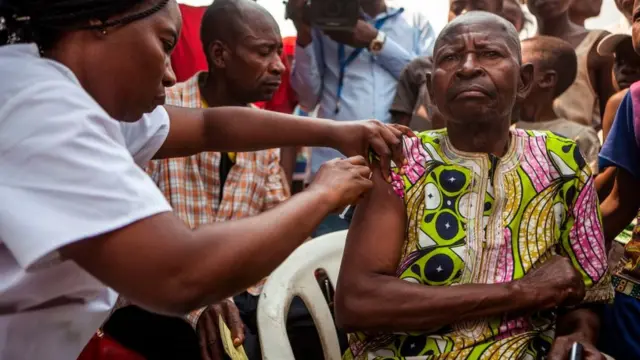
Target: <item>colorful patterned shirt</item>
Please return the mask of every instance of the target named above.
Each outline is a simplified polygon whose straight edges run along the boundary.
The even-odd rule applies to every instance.
[[[393,188],[404,200],[408,222],[405,242],[397,276],[405,281],[431,286],[449,286],[465,284],[492,284],[509,282],[521,278],[556,253],[568,257],[582,276],[587,289],[586,303],[611,301],[613,292],[607,272],[607,262],[597,198],[591,173],[574,142],[548,132],[512,130],[510,146],[504,157],[458,151],[450,144],[446,130],[422,132],[417,138],[405,138],[404,147],[407,164],[402,175],[394,168]],[[545,312],[526,317],[508,315],[453,324],[432,333],[390,334],[384,335],[350,334],[350,349],[343,359],[409,359],[416,360],[449,359],[538,359],[548,351],[554,338],[555,316],[553,312]]]

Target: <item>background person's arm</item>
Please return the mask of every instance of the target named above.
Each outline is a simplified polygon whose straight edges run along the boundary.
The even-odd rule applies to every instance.
[[[613,189],[601,206],[602,218],[603,219],[605,240],[609,246],[612,242],[631,222],[637,216],[640,205],[640,191],[636,190],[640,187],[640,180],[636,178],[625,169],[619,168],[615,173]]]
[[[74,261],[91,274],[129,299],[153,311],[172,314],[183,314],[194,309],[221,301],[244,290],[269,274],[298,246],[303,243],[326,215],[356,201],[360,195],[370,187],[369,175],[370,171],[365,165],[364,159],[360,158],[332,161],[323,166],[308,190],[294,197],[277,207],[257,216],[236,221],[216,223],[191,230],[179,219],[170,213],[154,215],[109,233],[69,244],[60,250],[63,256]]]
[[[556,337],[548,356],[548,360],[569,360],[570,349],[576,341],[584,346],[583,360],[605,360],[604,356],[598,351],[595,345],[597,343],[600,324],[600,320],[597,310],[587,307],[582,307],[560,315],[556,323]]]
[[[607,139],[612,127],[619,107],[624,98],[629,90],[627,89],[615,94],[608,100],[602,121],[603,143]],[[604,201],[611,191],[613,187],[616,169],[615,167],[609,167],[605,169],[600,169],[600,173],[596,178],[596,187],[600,201]]]
[[[401,255],[407,223],[403,200],[395,194],[391,185],[385,182],[378,171],[374,170],[374,187],[358,205],[349,232],[336,294],[336,313],[338,325],[349,331],[383,331],[387,332],[432,331],[453,323],[509,313],[528,312],[555,307],[566,299],[574,284],[581,285],[579,277],[564,258],[553,258],[548,265],[540,268],[521,280],[502,284],[471,284],[455,286],[428,286],[412,283],[400,279],[395,275]]]

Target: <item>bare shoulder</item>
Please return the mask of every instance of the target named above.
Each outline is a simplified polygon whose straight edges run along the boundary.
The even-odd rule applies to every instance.
[[[628,93],[629,89],[625,89],[623,90],[618,92],[611,96],[607,102],[607,108],[608,110],[611,106],[611,109],[617,109],[623,100],[627,93]]]

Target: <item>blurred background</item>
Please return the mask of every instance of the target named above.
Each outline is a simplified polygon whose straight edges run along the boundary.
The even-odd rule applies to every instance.
[[[449,0],[388,0],[388,3],[392,3],[407,7],[418,9],[426,14],[428,14],[434,28],[438,32],[446,23]],[[616,8],[613,0],[604,0],[601,15],[597,18],[588,20],[586,24],[588,28],[596,28],[605,29],[619,22],[620,15]],[[282,0],[258,0],[258,3],[268,9],[280,24],[281,31],[283,36],[292,36],[296,33],[293,24],[289,21],[284,20],[284,10],[285,6]],[[195,6],[207,6],[213,2],[210,0],[180,0],[177,2]],[[535,31],[535,25],[533,22],[527,32],[531,36]],[[533,17],[530,17],[533,21]]]

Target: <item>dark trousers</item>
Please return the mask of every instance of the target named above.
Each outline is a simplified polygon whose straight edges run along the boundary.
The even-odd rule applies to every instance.
[[[599,342],[599,350],[611,356],[617,360],[635,360],[640,359],[640,324],[637,319],[640,319],[640,300],[624,294],[616,292],[615,299],[613,304],[606,305],[602,317]]]
[[[198,338],[191,326],[182,319],[155,314],[135,306],[130,306],[116,311],[103,327],[104,332],[124,346],[142,355],[148,360],[201,360],[201,355]],[[297,298],[292,302],[287,320],[287,330],[294,354],[296,359],[313,360],[324,360],[321,342],[311,316],[302,300]],[[250,360],[262,360],[257,324],[257,306],[259,297],[253,296],[245,292],[235,297],[234,301],[245,324],[245,339],[244,348]],[[345,334],[339,331],[339,338],[342,350],[346,350],[347,344],[347,339]]]
[[[135,306],[130,306],[116,310],[104,326],[102,331],[122,345],[140,354],[148,360],[201,360],[199,340],[191,325],[179,318],[165,316],[152,313]]]

